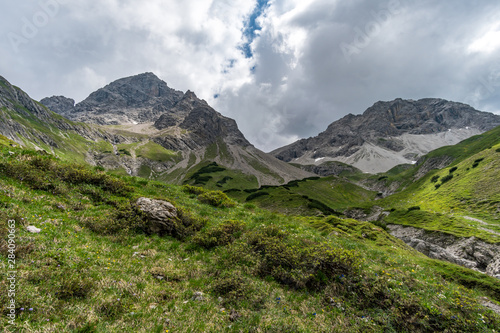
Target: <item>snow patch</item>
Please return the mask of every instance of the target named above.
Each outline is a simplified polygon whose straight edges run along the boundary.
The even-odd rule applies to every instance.
[[[315,159],[315,163],[317,163],[317,162],[322,160],[326,158],[324,157],[320,157],[322,158],[317,158]]]

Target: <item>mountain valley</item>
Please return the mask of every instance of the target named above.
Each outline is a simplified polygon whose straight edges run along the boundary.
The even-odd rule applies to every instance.
[[[500,116],[476,110],[464,104],[437,99],[379,101],[361,115],[349,115],[329,125],[325,132],[264,154],[242,135],[235,121],[220,114],[192,92],[176,91],[150,72],[113,81],[76,105],[73,99],[57,95],[37,102],[0,76],[0,256],[10,258],[7,221],[15,221],[17,285],[16,312],[20,330],[36,332],[174,332],[178,331],[279,332],[496,332],[500,324],[500,149]],[[1,313],[9,314],[7,293],[0,293]]]

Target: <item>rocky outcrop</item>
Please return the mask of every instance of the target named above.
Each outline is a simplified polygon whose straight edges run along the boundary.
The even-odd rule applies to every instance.
[[[368,212],[366,209],[358,208],[351,208],[342,212],[346,217],[354,219],[361,221],[366,221],[371,222],[380,220],[390,214],[381,207],[377,206],[372,206]]]
[[[173,234],[175,233],[175,227],[177,223],[177,209],[169,202],[162,200],[158,200],[142,197],[137,200],[136,204],[141,211],[147,216],[147,231],[158,235]]]
[[[274,156],[284,161],[302,164],[317,164],[317,162],[338,161],[350,164],[366,172],[378,173],[386,171],[398,164],[415,163],[417,159],[430,151],[445,145],[455,144],[469,137],[486,131],[500,125],[500,116],[485,112],[478,111],[467,105],[440,99],[422,99],[417,101],[397,99],[389,102],[378,102],[368,109],[361,115],[354,115],[350,114],[329,125],[326,130],[315,137],[300,140],[290,145],[278,149],[272,152]]]
[[[353,174],[354,173],[360,173],[361,171],[353,166],[338,162],[333,161],[327,162],[317,165],[312,164],[306,165],[296,164],[296,166],[301,169],[324,177],[333,175],[338,176],[345,173]]]
[[[500,278],[500,244],[489,244],[474,237],[466,238],[460,238],[452,235],[439,232],[432,232],[417,228],[398,225],[388,225],[391,234],[396,237],[404,241],[405,243],[431,258],[448,261],[465,267],[480,271],[495,277]]]
[[[454,159],[450,156],[436,156],[438,157],[422,158],[417,162],[418,170],[415,175],[414,178],[416,181],[424,176],[430,171],[434,169],[442,169],[446,167],[452,163]]]
[[[59,114],[72,113],[74,110],[75,105],[75,101],[73,99],[64,97],[65,96],[53,96],[51,97],[45,98],[40,101],[40,102],[51,110]]]
[[[102,88],[92,93],[83,101],[72,107],[64,97],[50,98],[44,99],[40,101],[50,108],[56,106],[52,110],[74,121],[99,124],[102,125],[114,125],[153,122],[157,120],[164,111],[172,107],[183,98],[184,93],[168,87],[167,83],[161,80],[152,73],[146,73],[117,80]],[[67,106],[66,110],[63,105]]]

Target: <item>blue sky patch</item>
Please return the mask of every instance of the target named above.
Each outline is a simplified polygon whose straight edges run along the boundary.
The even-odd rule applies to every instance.
[[[269,7],[269,0],[257,0],[257,5],[253,12],[245,23],[245,26],[243,30],[243,34],[246,38],[246,42],[240,48],[244,54],[246,58],[252,58],[253,54],[250,45],[257,35],[257,31],[260,31],[262,28],[257,21],[258,18],[263,15],[264,11]]]

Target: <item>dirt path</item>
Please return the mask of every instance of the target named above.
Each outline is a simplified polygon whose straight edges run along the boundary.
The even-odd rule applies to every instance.
[[[492,226],[492,224],[490,224],[479,219],[467,216],[463,216],[463,218],[464,218],[471,221],[477,222],[484,225],[488,226]],[[478,229],[494,234],[500,236],[500,233],[496,231],[482,227],[478,227]]]

